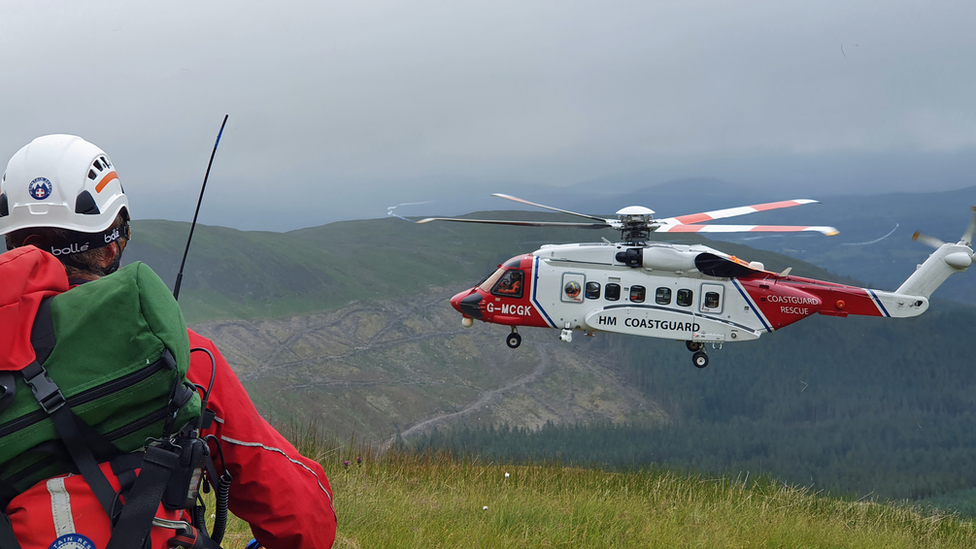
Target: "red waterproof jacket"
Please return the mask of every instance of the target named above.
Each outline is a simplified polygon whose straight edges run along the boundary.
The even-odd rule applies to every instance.
[[[336,519],[330,486],[322,468],[317,462],[304,457],[259,415],[239,380],[212,342],[190,330],[189,336],[191,348],[204,347],[212,352],[216,360],[216,373],[208,407],[216,412],[216,422],[202,434],[214,434],[221,442],[225,463],[221,463],[215,448],[211,448],[219,473],[225,466],[233,477],[229,505],[231,512],[251,524],[255,538],[268,549],[323,549],[332,547],[336,532]],[[85,537],[97,547],[105,547],[110,537],[108,518],[81,475],[66,475],[38,483],[14,499],[6,509],[16,536],[24,549],[48,549],[56,539],[77,534]],[[63,268],[56,258],[45,253],[19,249],[0,256],[0,325],[0,346],[12,356],[32,362],[33,352],[29,345],[29,327],[33,320],[33,311],[41,297],[57,293],[67,287]],[[194,352],[187,378],[206,387],[211,379],[211,362],[206,353]],[[153,526],[152,532],[153,548],[165,548],[174,531]],[[120,484],[107,463],[101,469],[116,490]],[[156,517],[176,520],[179,512],[165,511],[161,505]],[[28,279],[34,282],[13,286],[12,281]],[[61,269],[59,278],[54,269]]]

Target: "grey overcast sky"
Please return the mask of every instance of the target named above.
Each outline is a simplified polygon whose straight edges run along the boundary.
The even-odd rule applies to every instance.
[[[516,192],[522,184],[562,186],[611,178],[636,188],[688,177],[705,177],[807,195],[957,188],[976,184],[976,1],[788,1],[429,1],[133,1],[0,0],[0,156],[3,162],[32,138],[49,133],[75,133],[103,147],[114,160],[138,218],[189,219],[221,117],[230,114],[200,221],[248,229],[284,230],[349,218],[383,216],[388,205],[494,191]],[[490,199],[472,202],[471,210],[503,207]]]

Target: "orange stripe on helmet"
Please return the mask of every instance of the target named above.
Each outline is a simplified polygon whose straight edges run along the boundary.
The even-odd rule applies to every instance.
[[[95,189],[97,193],[101,192],[107,184],[114,180],[118,180],[117,172],[111,171],[96,185]]]

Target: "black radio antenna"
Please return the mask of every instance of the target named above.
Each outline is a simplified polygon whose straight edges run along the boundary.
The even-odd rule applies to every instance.
[[[225,114],[208,165],[201,189],[186,244],[179,271],[176,278],[173,293],[175,299],[178,300],[185,264],[194,230],[207,183],[216,151],[229,115]]]

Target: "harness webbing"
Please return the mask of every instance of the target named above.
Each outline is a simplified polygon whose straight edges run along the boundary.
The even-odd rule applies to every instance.
[[[125,549],[143,547],[146,539],[150,533],[153,518],[158,508],[169,478],[173,470],[179,463],[179,454],[150,445],[146,451],[140,472],[136,479],[129,496],[121,512],[119,521],[105,549]]]
[[[15,537],[10,519],[5,513],[0,513],[0,546],[4,549],[22,549],[21,543]]]

